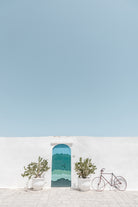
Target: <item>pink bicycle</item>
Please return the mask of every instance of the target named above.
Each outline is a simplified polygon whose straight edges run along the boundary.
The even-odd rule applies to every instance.
[[[125,179],[121,176],[116,176],[112,173],[103,173],[105,169],[103,169],[105,168],[101,169],[100,177],[96,177],[92,180],[92,184],[91,185],[94,190],[99,191],[103,191],[106,185],[107,184],[108,184],[116,189],[120,191],[125,191],[127,187],[127,183]],[[105,179],[104,175],[111,175],[110,178],[110,182],[106,177]]]

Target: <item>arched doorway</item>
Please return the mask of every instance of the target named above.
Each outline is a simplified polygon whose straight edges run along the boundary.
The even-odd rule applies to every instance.
[[[70,187],[71,185],[71,151],[70,147],[64,144],[58,144],[53,148],[52,155],[52,175],[51,186],[54,187]]]

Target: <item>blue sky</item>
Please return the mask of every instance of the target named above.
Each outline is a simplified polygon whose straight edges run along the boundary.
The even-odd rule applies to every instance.
[[[134,0],[69,0],[71,1],[61,0],[57,1],[53,0],[22,0],[1,0],[0,3],[0,136],[45,136],[54,135],[60,136],[65,135],[69,136],[73,135],[84,136],[138,136],[138,25],[138,1]]]

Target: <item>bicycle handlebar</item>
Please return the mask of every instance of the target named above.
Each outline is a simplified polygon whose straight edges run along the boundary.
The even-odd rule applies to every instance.
[[[106,169],[104,168],[102,168],[101,171],[101,173]]]

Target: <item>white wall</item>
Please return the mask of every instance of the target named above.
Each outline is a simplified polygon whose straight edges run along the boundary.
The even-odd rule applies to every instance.
[[[39,155],[47,159],[51,168],[52,165],[52,149],[55,145],[60,143],[69,145],[71,147],[72,179],[72,187],[77,187],[78,182],[76,174],[74,171],[74,163],[78,160],[80,156],[84,158],[88,157],[92,158],[93,163],[97,166],[97,170],[95,175],[92,175],[92,177],[99,175],[100,169],[104,167],[109,172],[113,172],[117,175],[123,176],[127,179],[128,186],[127,190],[138,190],[138,137],[55,137],[49,137],[5,137],[0,137],[0,188],[15,188],[24,187],[26,182],[25,178],[20,177],[23,172],[23,167],[32,161],[36,161]],[[51,169],[46,173],[46,178],[47,182],[46,187],[51,187]]]

